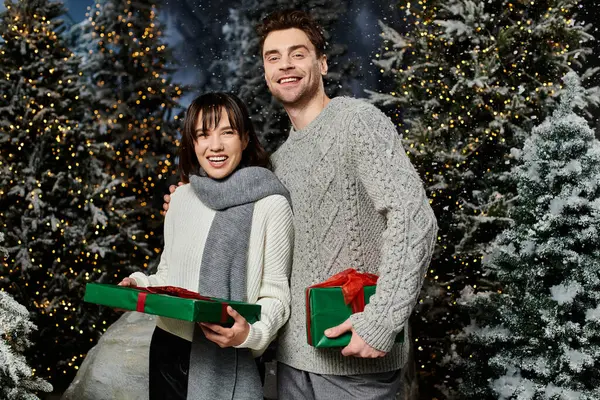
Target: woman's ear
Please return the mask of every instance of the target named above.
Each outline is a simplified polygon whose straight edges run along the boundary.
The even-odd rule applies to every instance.
[[[247,147],[249,143],[250,139],[250,135],[248,134],[246,134],[242,139],[242,151],[246,150]]]

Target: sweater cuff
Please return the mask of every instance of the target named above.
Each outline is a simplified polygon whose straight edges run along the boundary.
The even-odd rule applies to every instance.
[[[244,342],[237,346],[233,346],[236,348],[248,348],[252,350],[259,350],[258,348],[260,340],[260,336],[261,336],[256,328],[251,324],[250,325],[250,329],[247,337]]]
[[[149,281],[148,276],[141,272],[136,272],[132,274],[128,277],[134,279],[138,287],[145,287],[149,286]]]
[[[391,351],[398,333],[385,326],[377,325],[370,321],[367,321],[363,312],[359,312],[351,315],[350,320],[354,330],[367,344],[377,350],[382,351],[387,353]]]

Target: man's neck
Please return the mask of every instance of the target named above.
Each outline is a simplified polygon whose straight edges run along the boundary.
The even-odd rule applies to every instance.
[[[327,105],[331,99],[323,92],[322,92],[305,103],[296,105],[283,105],[295,130],[302,130],[312,122],[323,110]]]

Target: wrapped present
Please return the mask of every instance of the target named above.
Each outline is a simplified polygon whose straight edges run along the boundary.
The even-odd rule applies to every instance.
[[[121,286],[109,284],[87,283],[85,292],[84,301],[111,307],[151,314],[193,322],[202,322],[217,323],[227,326],[233,325],[234,320],[227,314],[227,306],[230,306],[243,316],[250,324],[260,319],[261,306],[257,304],[252,304],[208,297],[199,294],[185,289],[171,286],[151,287],[146,288]]]
[[[317,348],[342,347],[349,345],[351,333],[347,332],[336,338],[329,338],[325,336],[324,331],[329,328],[336,326],[344,322],[354,313],[363,311],[370,298],[375,292],[378,275],[366,273],[360,273],[353,269],[347,269],[324,282],[310,286],[306,290],[306,323],[308,344]],[[403,332],[399,332],[395,342],[403,342]]]

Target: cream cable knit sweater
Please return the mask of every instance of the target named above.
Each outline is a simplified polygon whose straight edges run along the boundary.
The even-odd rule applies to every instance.
[[[251,325],[248,339],[238,347],[251,349],[255,356],[262,354],[289,316],[290,304],[289,278],[291,262],[293,239],[292,211],[286,199],[279,195],[272,195],[256,202],[253,215],[248,254],[247,285],[248,302],[261,304],[261,320]],[[171,285],[197,292],[204,246],[215,212],[201,202],[189,184],[178,188],[172,196],[170,207],[165,219],[164,234],[165,245],[156,274],[148,276],[140,272],[130,275],[140,287]],[[157,326],[184,339],[192,341],[194,327],[193,323],[169,318],[157,317]]]
[[[394,343],[395,335],[404,329],[418,297],[431,256],[436,238],[437,224],[421,181],[410,162],[394,125],[381,111],[366,102],[344,97],[333,98],[313,122],[300,131],[292,129],[288,139],[273,156],[275,173],[290,192],[294,209],[295,243],[291,281],[292,303],[290,319],[281,334],[278,351],[278,360],[300,370],[323,374],[348,375],[380,372],[398,369],[403,366],[410,341],[408,337],[404,345]],[[305,288],[349,267],[380,275],[376,293],[364,310],[351,318],[355,330],[370,346],[389,353],[382,359],[365,359],[341,356],[340,349],[316,349],[306,344],[305,321]]]

